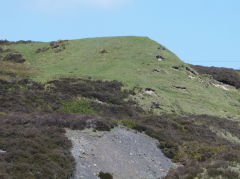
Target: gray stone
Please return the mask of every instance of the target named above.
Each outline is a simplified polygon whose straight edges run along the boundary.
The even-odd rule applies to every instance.
[[[172,163],[171,160],[166,157],[157,146],[159,142],[141,133],[136,133],[136,132],[123,127],[116,127],[110,132],[99,132],[98,131],[99,135],[93,135],[91,132],[81,131],[66,129],[66,136],[73,142],[72,155],[74,156],[76,163],[76,168],[74,176],[74,179],[78,179],[82,177],[88,179],[94,179],[99,177],[95,176],[100,172],[108,173],[112,174],[113,178],[116,179],[130,178],[134,179],[145,178],[152,179],[159,178],[163,178],[171,168],[176,168],[176,164]],[[84,158],[79,158],[79,152],[81,155],[81,151],[86,151],[84,152],[89,156]],[[91,155],[90,154],[94,154],[94,157]],[[89,167],[83,167],[84,166],[91,166]]]
[[[0,151],[0,155],[7,153],[5,152],[7,151],[1,150]]]

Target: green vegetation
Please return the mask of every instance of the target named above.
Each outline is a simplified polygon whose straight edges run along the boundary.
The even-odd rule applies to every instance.
[[[65,138],[63,128],[77,129],[82,130],[86,128],[94,128],[95,130],[108,131],[118,123],[123,124],[157,139],[160,143],[160,147],[166,156],[171,157],[175,162],[179,162],[186,166],[168,174],[170,177],[183,175],[188,176],[196,176],[202,174],[205,168],[209,176],[220,171],[222,176],[229,176],[229,170],[222,171],[223,166],[234,167],[240,163],[240,145],[214,131],[212,125],[217,129],[224,129],[225,134],[230,134],[236,138],[240,138],[239,129],[239,122],[236,122],[222,118],[207,116],[190,116],[182,117],[175,114],[171,115],[167,114],[159,116],[140,110],[138,105],[128,100],[130,95],[134,95],[129,91],[123,90],[121,83],[114,81],[93,81],[81,79],[62,79],[49,82],[45,84],[38,83],[28,80],[9,82],[5,80],[0,80],[1,85],[0,96],[0,111],[2,111],[0,118],[0,124],[2,133],[0,135],[0,149],[7,151],[8,155],[0,157],[0,172],[5,179],[11,176],[18,178],[36,178],[40,176],[47,178],[61,174],[64,178],[71,175],[73,170],[74,162],[69,154],[70,146],[69,141]],[[78,114],[83,112],[92,108],[95,115],[88,115]],[[50,162],[54,168],[45,168],[45,161]],[[59,151],[60,153],[55,154],[56,158],[51,156],[55,151]],[[231,171],[236,177],[239,172]],[[66,107],[65,113],[59,112]],[[214,164],[221,160],[221,165]],[[20,167],[18,171],[12,166]],[[68,114],[70,112],[77,112],[77,114]],[[10,167],[10,171],[5,169]],[[18,159],[14,159],[17,155]],[[194,166],[191,162],[195,162]]]
[[[108,173],[100,172],[98,176],[102,179],[113,179],[112,175]]]
[[[69,151],[71,147],[71,144],[64,135],[64,130],[57,127],[50,128],[47,126],[34,123],[30,125],[29,124],[28,116],[24,116],[20,115],[19,117],[15,114],[10,117],[6,116],[7,117],[0,116],[1,131],[0,140],[0,147],[8,152],[5,156],[0,156],[0,178],[7,179],[13,178],[14,179],[21,179],[26,178],[30,179],[39,178],[44,178],[49,179],[53,177],[51,176],[56,176],[56,178],[68,178],[74,169],[74,160]],[[16,122],[21,120],[20,116],[23,117],[26,124],[23,124],[23,122]]]
[[[159,146],[167,157],[184,165],[170,172],[166,178],[208,178],[213,177],[238,178],[240,171],[236,169],[240,164],[240,135],[239,131],[240,101],[239,89],[230,86],[227,90],[214,85],[222,85],[209,75],[199,74],[188,65],[179,60],[173,53],[148,38],[142,37],[113,37],[107,38],[86,39],[69,41],[61,41],[49,43],[19,41],[15,43],[4,41],[0,41],[0,105],[0,150],[7,151],[6,155],[0,155],[0,178],[67,178],[72,175],[74,168],[74,162],[70,152],[71,144],[64,136],[64,128],[70,128],[74,130],[82,130],[86,128],[94,128],[94,130],[108,131],[116,125],[121,124],[147,134],[160,142]],[[27,60],[23,63],[7,59],[12,59],[12,57]],[[8,55],[12,53],[21,54],[16,56]]]
[[[119,123],[122,125],[126,126],[130,128],[134,128],[137,127],[138,124],[137,121],[128,119],[122,119],[124,120],[119,120]]]
[[[3,45],[5,49],[8,48],[15,52],[19,52],[27,60],[23,65],[31,67],[34,74],[29,74],[30,78],[36,81],[44,82],[65,77],[80,77],[107,80],[116,80],[122,82],[125,88],[132,89],[136,87],[142,90],[132,99],[138,102],[141,107],[146,111],[150,110],[157,114],[165,113],[192,114],[205,114],[233,118],[240,116],[240,97],[239,92],[232,90],[226,91],[213,85],[214,80],[200,75],[193,70],[186,64],[179,60],[179,58],[171,52],[157,43],[145,37],[111,37],[107,38],[99,38],[65,41],[61,41],[50,44],[38,42],[26,43],[14,43],[7,45]],[[156,94],[146,94],[144,90],[149,87],[154,90]],[[164,57],[163,61],[158,61],[156,57],[158,55]],[[154,107],[153,103],[158,103],[159,108]],[[39,53],[35,53],[37,49],[41,49]],[[8,53],[4,52],[3,57]]]
[[[6,151],[4,155],[0,154],[0,179],[26,179],[40,178],[49,179],[56,178],[63,179],[70,178],[73,173],[75,167],[75,163],[70,151],[72,144],[66,137],[64,127],[80,130],[92,127],[98,130],[109,130],[113,127],[113,123],[100,118],[97,119],[93,116],[66,114],[65,115],[40,113],[31,114],[21,113],[12,113],[10,114],[0,115],[0,128],[1,132],[0,137],[0,149]]]
[[[75,99],[71,101],[63,101],[61,102],[61,106],[60,111],[62,111],[66,113],[71,113],[88,114],[93,114],[94,112],[92,108],[89,104],[87,100],[83,99]]]

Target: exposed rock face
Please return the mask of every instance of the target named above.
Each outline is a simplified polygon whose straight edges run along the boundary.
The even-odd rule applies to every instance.
[[[123,179],[128,178],[137,179],[146,178],[150,179],[161,178],[165,176],[171,168],[175,168],[177,166],[167,158],[163,154],[157,146],[157,142],[151,138],[143,134],[139,133],[120,127],[116,127],[110,132],[93,132],[89,130],[87,131],[75,131],[66,129],[66,134],[73,144],[72,153],[76,161],[76,170],[74,175],[74,179],[84,178],[89,179],[97,178],[100,172],[108,173],[112,175],[114,179]]]

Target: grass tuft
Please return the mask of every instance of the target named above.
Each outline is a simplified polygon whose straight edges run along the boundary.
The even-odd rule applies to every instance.
[[[82,98],[76,98],[78,99],[74,99],[71,101],[61,101],[61,104],[60,111],[67,113],[71,113],[88,114],[94,114],[94,110],[93,109],[89,104],[87,100]]]

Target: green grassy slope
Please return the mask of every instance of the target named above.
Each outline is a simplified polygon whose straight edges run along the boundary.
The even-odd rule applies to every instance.
[[[49,47],[49,43],[36,42],[27,44],[16,44],[6,45],[11,49],[17,51],[23,55],[26,60],[25,65],[31,69],[34,73],[30,74],[33,80],[44,82],[62,77],[91,77],[95,79],[116,80],[123,82],[127,88],[138,87],[144,89],[133,97],[146,110],[152,110],[156,113],[162,113],[162,112],[183,114],[187,113],[196,114],[207,114],[232,118],[240,116],[240,96],[239,91],[232,88],[228,91],[216,87],[212,84],[217,82],[205,76],[201,76],[197,73],[195,74],[186,69],[188,65],[181,61],[178,57],[168,50],[164,49],[158,49],[159,44],[145,37],[109,37],[107,38],[98,38],[75,40],[69,41],[65,43],[66,49],[58,53],[53,52],[57,49],[51,49],[47,51],[39,53],[34,53],[38,48]],[[145,93],[145,88],[152,88],[156,93],[148,94]],[[159,61],[155,58],[158,54],[165,58],[163,61]],[[178,66],[180,69],[173,69],[172,66]],[[100,53],[105,49],[108,53]],[[0,68],[4,68],[4,64],[0,64]]]

